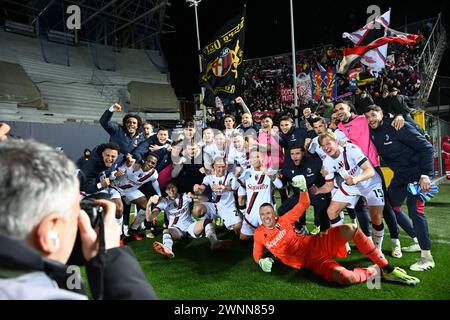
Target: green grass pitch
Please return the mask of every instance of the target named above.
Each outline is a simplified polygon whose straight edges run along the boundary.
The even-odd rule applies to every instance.
[[[387,227],[383,250],[385,255],[392,264],[403,268],[411,274],[420,278],[421,283],[414,287],[382,282],[379,289],[369,289],[366,283],[345,287],[328,283],[307,270],[297,270],[276,262],[270,274],[262,272],[252,258],[252,242],[240,242],[235,235],[224,230],[217,232],[220,239],[228,238],[233,239],[233,246],[226,251],[216,252],[210,251],[207,239],[176,241],[173,247],[176,257],[170,261],[152,251],[153,238],[129,243],[138,258],[146,276],[161,299],[194,300],[230,299],[234,300],[247,299],[271,300],[292,299],[311,299],[332,300],[353,299],[364,300],[422,299],[427,300],[450,299],[450,185],[440,185],[440,193],[424,208],[428,219],[432,244],[432,251],[436,264],[435,268],[426,272],[417,272],[409,271],[409,267],[421,253],[404,253],[401,259],[390,257],[391,243]],[[366,258],[351,244],[353,250],[349,258],[337,260],[346,268],[363,267],[373,264]],[[410,245],[412,241],[401,229],[401,238],[402,246]],[[307,213],[308,227],[313,223],[313,213],[310,207]],[[161,241],[160,229],[155,240]]]

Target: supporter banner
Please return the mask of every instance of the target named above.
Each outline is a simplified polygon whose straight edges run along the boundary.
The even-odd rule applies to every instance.
[[[200,85],[221,98],[233,98],[241,94],[241,89],[242,67],[244,43],[245,13],[245,8],[241,13],[228,22],[207,45],[203,47],[199,54],[201,58],[204,72],[200,76]]]
[[[301,104],[305,104],[312,99],[312,94],[311,85],[312,87],[311,79],[309,75],[305,73],[301,73],[297,75],[297,88],[298,102]],[[285,87],[280,87],[279,90],[280,101],[283,103],[294,103],[294,91],[292,86],[287,86]]]
[[[344,98],[352,96],[353,94],[352,92],[348,92],[343,94],[339,96],[338,96],[334,99],[332,100],[334,101],[341,100],[339,99],[344,99]]]
[[[312,94],[313,99],[319,101],[322,97],[326,97],[335,98],[337,95],[337,91],[338,83],[336,80],[336,68],[329,68],[326,72],[315,71],[311,71],[311,72]]]
[[[358,74],[355,79],[356,81],[356,85],[359,87],[364,87],[371,83],[375,82],[378,79],[368,72],[362,72]]]
[[[305,104],[312,99],[312,85],[311,78],[308,74],[304,73],[301,73],[297,75],[298,99],[300,104]]]
[[[352,80],[356,79],[357,75],[363,71],[363,69],[361,68],[353,68],[355,69],[351,69],[348,74],[348,79],[350,80]]]
[[[280,101],[283,103],[292,103],[294,100],[293,95],[294,97],[294,91],[292,87],[280,87],[279,90]]]
[[[253,120],[257,122],[260,122],[262,116],[267,114],[268,115],[272,116],[273,118],[276,112],[274,111],[265,111],[263,112],[253,112],[252,115]]]
[[[262,70],[262,73],[264,73],[266,77],[274,77],[279,75],[283,72],[282,71],[281,69],[272,70],[268,69],[266,70]]]

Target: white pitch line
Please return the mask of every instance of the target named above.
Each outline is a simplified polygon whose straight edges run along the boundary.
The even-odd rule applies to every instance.
[[[432,243],[449,244],[450,244],[450,241],[439,239],[435,239],[437,240],[431,240]]]

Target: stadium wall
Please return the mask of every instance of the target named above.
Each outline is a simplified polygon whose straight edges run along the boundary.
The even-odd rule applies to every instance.
[[[65,124],[57,124],[41,123],[8,121],[8,123],[11,127],[10,135],[20,138],[29,139],[33,138],[37,141],[42,142],[54,147],[62,147],[66,155],[71,159],[75,161],[82,156],[84,149],[87,148],[92,149],[99,144],[109,141],[109,136],[101,126],[97,125]]]

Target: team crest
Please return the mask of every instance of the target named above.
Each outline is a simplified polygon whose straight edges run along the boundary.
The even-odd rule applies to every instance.
[[[259,179],[259,175],[255,175],[255,180],[258,180]]]
[[[234,74],[234,78],[237,79],[238,77],[238,72],[237,67],[242,63],[243,51],[239,44],[239,40],[238,40],[234,49],[234,50],[225,46],[221,51],[218,57],[212,62],[207,64],[206,71],[202,77],[203,80],[207,81],[209,78],[209,71],[212,71],[216,77],[225,77],[230,71]]]
[[[312,173],[312,169],[311,168],[307,168],[307,172],[308,174]]]
[[[385,136],[385,141],[389,141],[390,139],[389,135],[387,133]]]
[[[222,77],[226,75],[230,70],[233,62],[233,56],[232,52],[229,48],[225,47],[221,52],[218,58],[213,62],[212,66],[212,70],[213,72],[216,77]]]

